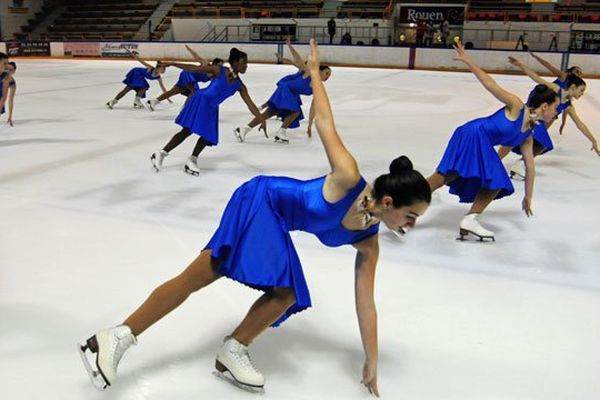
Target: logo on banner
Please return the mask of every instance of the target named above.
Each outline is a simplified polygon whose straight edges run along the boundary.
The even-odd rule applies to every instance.
[[[122,43],[114,42],[110,43],[102,43],[101,53],[102,57],[113,57],[130,58],[130,56],[125,49],[127,49],[133,52],[139,50],[139,44],[135,43],[126,42],[128,43]]]

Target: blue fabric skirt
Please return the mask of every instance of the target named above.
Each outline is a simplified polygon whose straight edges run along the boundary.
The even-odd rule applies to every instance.
[[[548,130],[543,122],[536,125],[533,132],[533,140],[540,145],[544,147],[544,149],[541,154],[546,153],[554,149],[553,143],[551,139]],[[521,151],[520,146],[516,146],[511,150],[515,153],[520,155]]]
[[[297,301],[271,326],[278,326],[290,316],[311,306],[310,294],[304,276],[301,264],[283,219],[272,206],[269,196],[269,177],[258,176],[245,183],[237,189],[229,201],[223,213],[219,227],[205,247],[212,250],[212,257],[221,261],[217,271],[222,275],[255,289],[266,291],[275,287],[293,288]]]
[[[205,93],[201,90],[194,93],[184,106],[175,121],[179,125],[190,130],[193,133],[203,138],[207,141],[209,146],[217,145],[219,137],[218,125],[219,115],[219,107],[211,104]]]
[[[475,121],[475,123],[468,123],[456,129],[450,140],[443,156],[437,168],[438,173],[445,175],[458,175],[458,178],[448,184],[450,193],[458,196],[461,203],[472,203],[480,189],[500,190],[495,199],[501,198],[510,195],[514,192],[514,188],[508,175],[488,136]]]
[[[137,69],[131,69],[127,74],[125,78],[122,82],[126,85],[136,90],[142,89],[146,89],[146,91],[150,87],[148,83],[141,73],[139,73]],[[145,92],[141,97],[144,98],[145,96]]]
[[[304,119],[304,117],[301,106],[302,103],[299,95],[294,94],[286,85],[283,84],[278,86],[276,90],[267,102],[269,111],[276,112],[276,115],[283,120],[289,115],[295,112],[299,112],[300,113],[296,119],[290,124],[289,128],[298,128],[300,125],[300,121]]]

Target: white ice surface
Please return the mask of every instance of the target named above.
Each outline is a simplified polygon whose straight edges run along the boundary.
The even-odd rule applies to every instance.
[[[159,284],[180,272],[199,252],[219,222],[220,214],[235,187],[255,175],[266,174],[311,178],[328,172],[327,160],[318,137],[307,140],[304,127],[290,132],[290,146],[277,145],[254,132],[243,145],[235,141],[231,130],[251,118],[239,96],[229,99],[220,109],[221,144],[200,154],[201,177],[186,176],[181,169],[195,142],[190,138],[166,159],[164,171],[153,173],[148,158],[180,128],[173,123],[184,97],[153,112],[131,109],[131,93],[110,112],[103,105],[122,88],[121,79],[134,64],[126,61],[68,61],[18,60],[15,127],[0,126],[0,399],[248,399],[254,397],[211,376],[215,353],[222,337],[234,328],[259,293],[225,279],[190,297],[185,304],[142,335],[121,363],[117,385],[101,394],[91,387],[74,345],[98,329],[120,323]],[[589,151],[589,144],[570,121],[562,138],[551,128],[557,150],[539,159],[532,219],[521,212],[522,183],[515,183],[516,194],[493,203],[481,221],[496,232],[496,243],[455,242],[459,220],[467,209],[444,189],[435,195],[431,208],[413,231],[400,241],[382,229],[377,285],[380,345],[379,386],[383,398],[421,400],[504,400],[597,399],[600,392],[600,311],[599,158]],[[426,176],[433,171],[454,128],[468,120],[493,113],[500,105],[470,74],[366,69],[334,68],[328,87],[339,132],[369,181],[386,171],[391,159],[405,153]],[[309,234],[292,233],[312,294],[313,308],[291,318],[278,329],[270,329],[250,348],[256,363],[267,375],[266,399],[346,399],[369,398],[359,382],[363,358],[354,309],[353,290],[353,250],[349,247],[327,249]],[[243,78],[257,105],[268,99],[278,78],[293,71],[290,67],[251,65]],[[598,135],[600,88],[597,81],[590,80],[587,94],[576,103],[579,115]],[[528,78],[517,76],[495,76],[501,85],[524,97],[533,85]],[[171,68],[164,77],[168,87],[175,83],[177,70]],[[272,120],[268,126],[273,134],[279,124]],[[149,95],[159,93],[154,82]]]

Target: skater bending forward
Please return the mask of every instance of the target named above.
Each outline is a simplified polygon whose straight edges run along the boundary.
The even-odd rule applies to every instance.
[[[328,98],[320,76],[317,46],[312,39],[308,64],[313,86],[317,129],[332,169],[327,175],[304,181],[286,177],[257,176],[239,187],[228,202],[216,232],[196,259],[179,275],[157,287],[143,304],[119,326],[100,331],[80,344],[80,352],[93,382],[100,390],[115,383],[119,361],[125,352],[143,332],[181,304],[191,294],[224,276],[265,292],[255,302],[239,325],[226,337],[216,356],[215,366],[218,371],[229,374],[236,384],[250,390],[261,391],[265,384],[265,377],[253,364],[247,348],[258,335],[270,326],[278,326],[290,316],[311,306],[310,296],[301,265],[289,232],[297,229],[314,234],[326,246],[334,247],[349,244],[356,248],[355,277],[355,298],[358,321],[364,352],[362,382],[371,393],[378,395],[377,378],[378,350],[376,309],[374,299],[374,282],[379,250],[378,231],[380,222],[397,233],[415,225],[416,219],[427,210],[431,196],[428,183],[404,155],[396,159],[390,164],[390,172],[379,176],[372,186],[363,179],[353,155],[348,152],[336,130]]]

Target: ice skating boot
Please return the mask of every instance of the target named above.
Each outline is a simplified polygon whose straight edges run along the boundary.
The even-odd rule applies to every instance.
[[[134,108],[139,109],[143,109],[144,107],[142,101],[140,97],[136,96],[133,104]]]
[[[286,131],[288,129],[282,128],[281,128],[276,132],[275,137],[275,142],[281,143],[284,144],[289,144],[289,140],[287,136]]]
[[[511,166],[509,170],[510,176],[513,179],[518,178],[524,180],[526,177],[526,173],[524,164],[523,160],[519,160]]]
[[[152,165],[155,171],[158,172],[162,169],[162,165],[164,158],[169,155],[168,154],[165,150],[161,150],[152,154],[150,158]]]
[[[94,386],[100,390],[105,389],[115,383],[118,365],[126,350],[132,345],[137,344],[137,340],[128,326],[121,325],[116,327],[103,330],[78,345],[78,349],[85,367]]]
[[[475,236],[482,242],[488,240],[495,241],[494,232],[488,230],[482,227],[479,222],[478,219],[480,215],[479,213],[473,213],[465,215],[460,224],[459,238],[456,239],[463,241],[470,234]]]
[[[114,104],[115,106],[118,102],[118,100],[117,99],[113,99],[106,103],[107,108],[112,109],[114,108]]]
[[[237,341],[234,337],[229,336],[225,338],[216,358],[215,367],[217,370],[216,375],[245,390],[253,392],[262,392],[265,384],[265,377],[254,365],[248,352],[248,347]],[[227,371],[231,377],[227,376]]]
[[[185,166],[184,167],[184,171],[189,174],[195,176],[199,176],[200,171],[197,165],[197,157],[195,156],[190,156],[186,162]]]
[[[244,127],[239,127],[234,130],[234,134],[236,137],[240,142],[244,142],[245,140],[246,135],[253,129],[248,126]]]
[[[155,106],[161,102],[157,99],[151,99],[146,102],[147,107],[152,111],[155,111]]]

